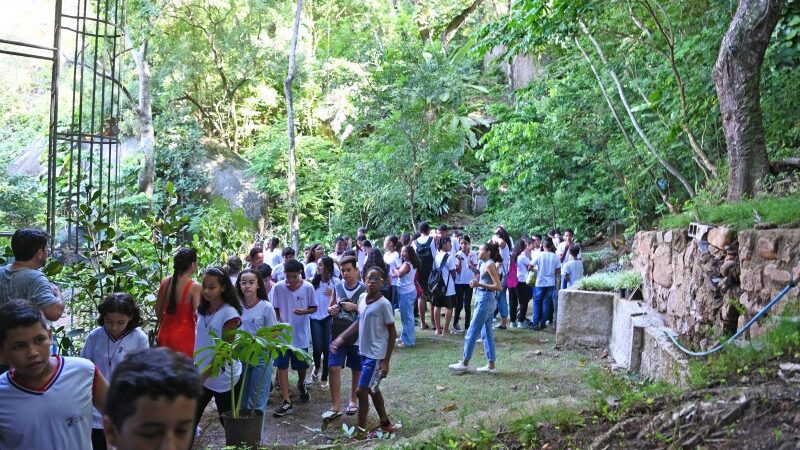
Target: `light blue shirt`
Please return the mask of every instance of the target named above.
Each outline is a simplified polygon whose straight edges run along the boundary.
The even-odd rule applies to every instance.
[[[536,287],[548,287],[556,285],[556,270],[560,268],[561,266],[560,260],[556,254],[551,252],[541,252],[538,256],[534,263],[537,273]]]

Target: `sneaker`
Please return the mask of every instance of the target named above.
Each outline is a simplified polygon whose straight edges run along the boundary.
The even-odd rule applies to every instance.
[[[291,403],[287,401],[283,401],[282,405],[273,412],[273,416],[276,417],[282,417],[286,415],[287,414],[293,413],[293,407]]]
[[[195,437],[196,439],[200,437],[202,433],[202,429],[198,424],[196,427],[195,433]]]
[[[519,328],[519,327],[518,323],[514,321],[510,323],[510,328]]]
[[[322,417],[323,421],[330,421],[335,419],[341,416],[341,412],[337,411],[329,410],[322,414]]]
[[[450,370],[453,374],[462,374],[468,372],[472,370],[469,366],[464,366],[463,361],[459,361],[458,363],[451,364],[448,366]]]
[[[478,338],[476,341],[476,343],[482,343],[483,341],[483,339],[482,338]]]
[[[310,400],[310,395],[308,391],[308,389],[304,386],[301,388],[299,388],[299,391],[301,403],[308,403]]]
[[[454,323],[453,326],[453,330],[456,331],[462,331],[461,327],[456,323]]]
[[[486,373],[496,373],[497,371],[497,369],[495,368],[491,368],[488,364],[485,366],[483,366],[476,369],[477,372]]]
[[[499,324],[494,326],[495,329],[499,329],[503,330],[507,329],[507,326],[499,325]]]

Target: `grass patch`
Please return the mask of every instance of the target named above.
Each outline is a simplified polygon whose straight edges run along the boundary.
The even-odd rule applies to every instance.
[[[634,289],[642,283],[642,279],[640,273],[634,270],[626,270],[628,271],[606,272],[600,272],[583,278],[577,282],[577,289],[592,291],[616,291],[620,289],[626,289],[630,290]]]
[[[696,221],[695,211],[701,223],[727,226],[739,230],[751,228],[756,224],[756,213],[760,216],[761,222],[769,222],[781,225],[800,221],[800,194],[786,197],[773,197],[753,199],[735,203],[726,203],[718,205],[700,204],[693,210],[685,207],[688,211],[675,215],[668,215],[661,218],[658,225],[660,229],[683,228],[688,227],[690,222]]]
[[[796,361],[800,359],[800,322],[787,319],[800,316],[800,300],[795,298],[785,300],[787,304],[782,314],[771,319],[775,322],[765,333],[753,339],[746,345],[742,347],[731,345],[705,359],[695,359],[690,362],[687,380],[691,387],[700,388],[733,382],[739,382],[756,375],[765,376],[772,370],[768,366],[772,361],[787,360]]]

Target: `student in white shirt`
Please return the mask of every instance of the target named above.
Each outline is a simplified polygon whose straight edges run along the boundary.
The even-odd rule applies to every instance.
[[[327,387],[328,377],[328,349],[331,339],[331,318],[328,308],[335,285],[341,281],[333,275],[335,263],[332,258],[323,255],[316,263],[317,270],[311,282],[314,288],[318,308],[310,317],[310,326],[313,349],[314,369],[312,373],[312,381],[322,381],[322,387]]]
[[[433,267],[441,270],[443,282],[447,285],[444,295],[433,295],[433,316],[432,320],[434,325],[436,335],[445,335],[450,333],[450,324],[455,304],[455,279],[457,262],[451,258],[451,241],[448,239],[442,239],[437,242],[438,251],[435,258]],[[443,327],[441,323],[441,309],[445,308],[445,322]]]
[[[572,257],[563,267],[563,275],[562,288],[570,288],[582,278],[584,269],[583,266],[583,261],[580,257],[581,250],[579,244],[573,244],[569,251]]]
[[[109,379],[117,366],[129,352],[150,347],[147,336],[139,327],[142,322],[140,311],[132,296],[126,293],[114,293],[107,296],[97,308],[99,326],[88,334],[83,348],[81,352],[81,357],[91,360],[105,378]],[[92,428],[92,441],[94,450],[106,449],[106,441],[102,417],[96,407],[93,411]]]
[[[395,269],[393,275],[399,280],[398,289],[398,302],[400,311],[402,327],[402,331],[398,347],[411,347],[415,345],[414,307],[417,292],[414,280],[420,263],[412,245],[405,245],[401,251],[402,264]]]
[[[454,331],[461,331],[459,324],[460,316],[463,309],[465,313],[464,324],[464,330],[469,328],[471,320],[471,308],[473,293],[473,289],[469,286],[469,282],[473,280],[474,276],[478,274],[478,261],[476,253],[471,251],[471,241],[469,235],[462,235],[460,243],[461,248],[456,255],[458,262],[456,269],[457,275],[455,279],[456,302],[453,326]]]
[[[531,291],[526,282],[528,273],[532,264],[529,251],[529,241],[521,237],[517,241],[510,257],[516,268],[516,277],[513,289],[514,295],[508,295],[511,299],[510,311],[511,323],[511,328],[518,328],[524,326],[526,321],[528,304],[531,299]],[[512,280],[509,280],[508,284],[512,285]],[[513,288],[509,287],[509,294]]]
[[[386,265],[390,280],[391,288],[389,300],[392,304],[393,308],[398,309],[398,291],[399,279],[396,275],[396,269],[398,269],[402,263],[400,253],[402,246],[399,241],[399,238],[395,235],[389,235],[384,240],[384,249],[383,260]]]
[[[574,259],[582,259],[582,255],[580,252],[577,257],[573,257],[570,252],[572,245],[575,245],[573,230],[569,228],[564,230],[564,241],[558,244],[556,252],[562,264]]]
[[[548,238],[544,243],[545,251],[539,254],[533,265],[537,273],[536,286],[533,307],[534,305],[533,317],[529,328],[537,331],[545,328],[546,320],[552,320],[553,308],[552,298],[556,288],[556,283],[560,278],[560,272],[561,264],[555,252],[555,247],[552,240]]]
[[[270,265],[274,269],[278,265],[282,263],[283,261],[282,249],[278,246],[280,242],[278,238],[274,237],[268,241],[267,250],[265,253],[264,258],[265,262]]]

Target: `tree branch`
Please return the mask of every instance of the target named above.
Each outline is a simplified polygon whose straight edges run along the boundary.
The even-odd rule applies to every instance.
[[[475,0],[472,4],[465,9],[448,24],[441,38],[441,41],[444,46],[447,46],[471,13],[481,4],[483,0]]]

